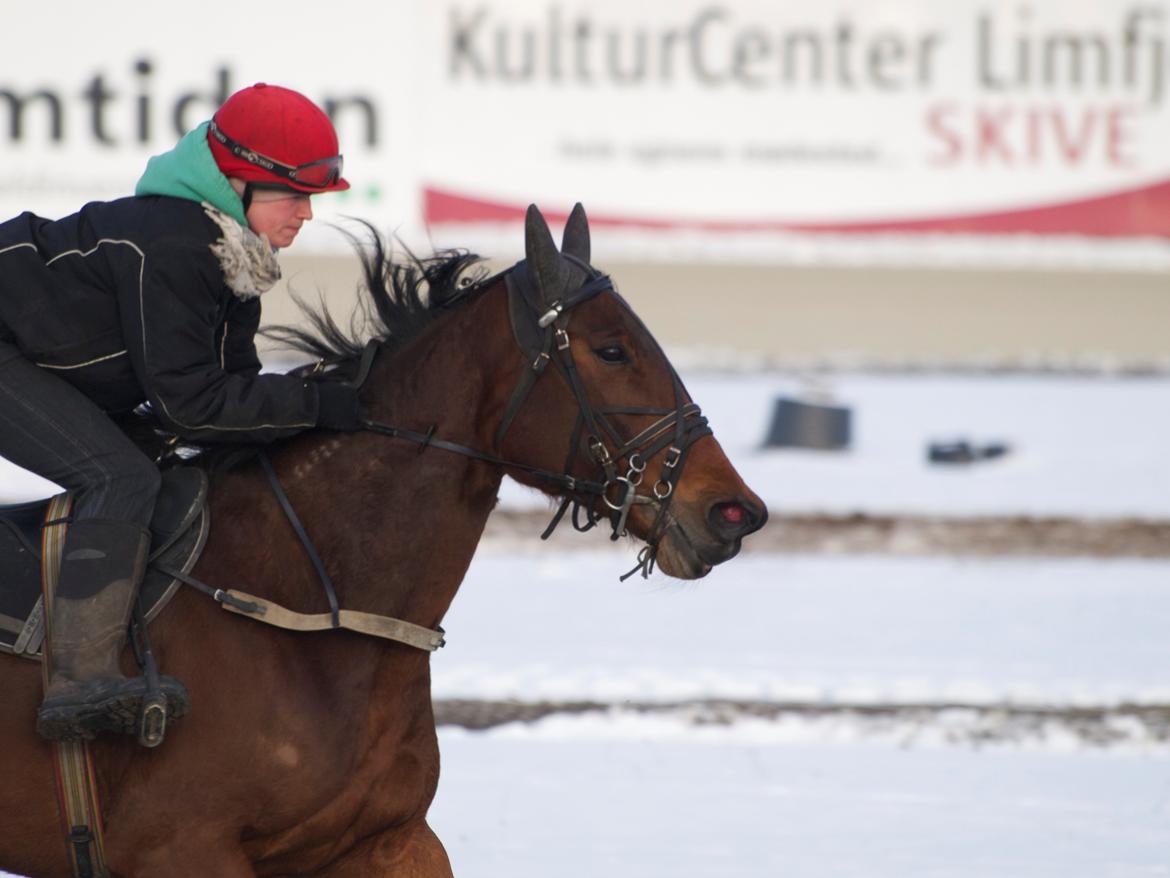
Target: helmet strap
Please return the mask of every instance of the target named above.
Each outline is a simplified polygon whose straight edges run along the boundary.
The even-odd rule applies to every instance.
[[[250,207],[254,192],[254,187],[251,182],[245,181],[244,190],[241,196],[244,212],[246,213]]]

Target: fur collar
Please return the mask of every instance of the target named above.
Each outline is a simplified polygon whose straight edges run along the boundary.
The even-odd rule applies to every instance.
[[[279,280],[281,275],[275,252],[265,237],[256,234],[207,202],[202,202],[204,212],[221,228],[222,236],[209,247],[219,261],[227,285],[237,297],[245,300],[257,297],[268,290]]]

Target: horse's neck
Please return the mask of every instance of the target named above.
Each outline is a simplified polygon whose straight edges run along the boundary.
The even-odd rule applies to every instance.
[[[283,485],[332,574],[341,603],[346,608],[390,615],[431,627],[439,624],[464,576],[496,498],[502,474],[495,468],[441,449],[423,449],[404,441],[370,433],[305,435],[272,455]],[[437,321],[395,356],[378,358],[362,394],[370,418],[422,432],[434,425],[436,436],[487,450],[492,433],[483,411],[491,376],[512,344],[501,296],[486,294]],[[290,573],[277,587],[297,606],[321,604],[321,587],[300,546],[289,546]],[[264,501],[269,516],[276,510],[274,499]],[[273,529],[292,542],[288,527]]]

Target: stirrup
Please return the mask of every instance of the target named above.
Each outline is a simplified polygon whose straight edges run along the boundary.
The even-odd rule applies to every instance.
[[[155,748],[163,742],[166,732],[168,717],[168,704],[167,697],[160,692],[153,692],[146,695],[143,699],[139,715],[138,740],[141,745],[148,748]]]
[[[135,601],[130,631],[130,639],[136,657],[142,669],[145,688],[137,716],[137,739],[141,746],[152,749],[159,746],[165,738],[169,716],[179,717],[189,709],[189,700],[185,689],[179,681],[160,675],[151,643],[141,595]],[[175,702],[172,707],[172,695]]]

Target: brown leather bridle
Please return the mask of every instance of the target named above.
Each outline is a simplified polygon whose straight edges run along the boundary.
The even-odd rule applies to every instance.
[[[557,473],[435,437],[435,427],[422,433],[363,418],[363,429],[429,447],[438,448],[525,473],[564,492],[563,500],[541,537],[548,540],[571,506],[573,527],[580,532],[589,530],[608,517],[613,541],[627,534],[628,517],[633,505],[648,504],[658,508],[635,567],[621,578],[625,579],[639,571],[647,578],[654,568],[658,544],[668,524],[668,511],[692,445],[712,431],[697,405],[690,402],[677,372],[672,369],[673,408],[593,405],[582,382],[571,349],[568,331],[574,308],[606,292],[634,315],[616,290],[610,278],[569,253],[560,254],[578,270],[568,276],[565,290],[542,291],[531,282],[525,261],[518,263],[505,273],[513,334],[529,365],[521,375],[507,405],[493,444],[497,451],[534,386],[551,363],[566,382],[578,405],[578,416],[570,437],[563,472]],[[625,439],[610,420],[613,415],[657,416],[657,420],[630,439]],[[648,493],[639,493],[649,460],[666,451],[659,476]],[[582,450],[602,476],[598,479],[584,479],[571,475]],[[378,346],[372,341],[363,356],[354,384],[361,387]]]

